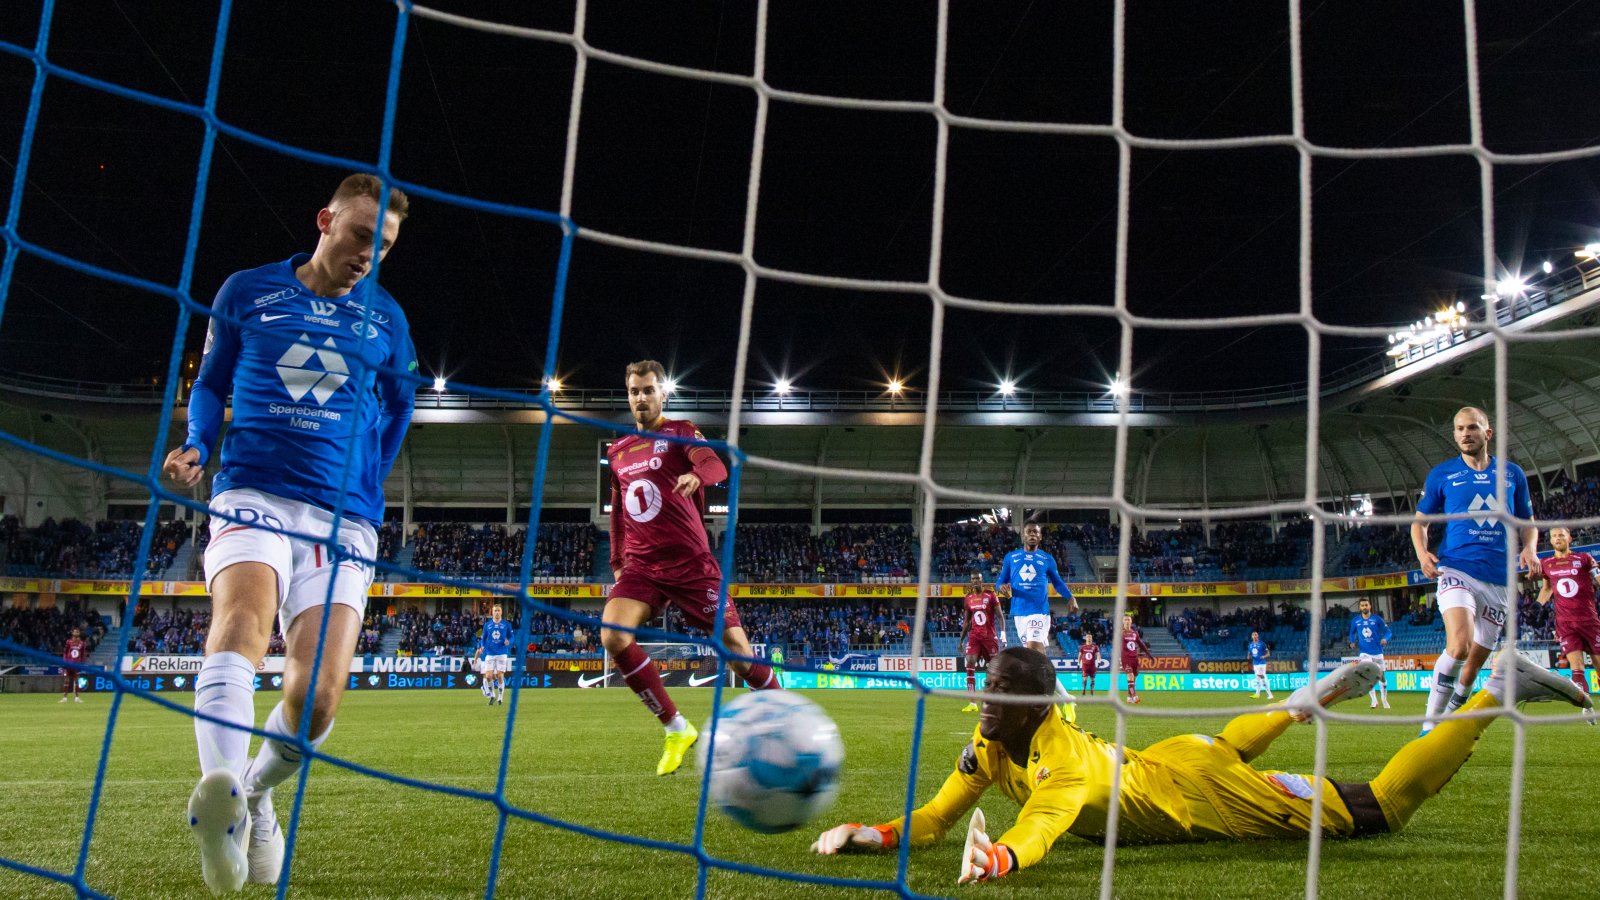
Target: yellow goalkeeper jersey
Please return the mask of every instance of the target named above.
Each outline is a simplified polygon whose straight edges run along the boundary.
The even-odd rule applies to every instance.
[[[1033,736],[1026,760],[1012,760],[999,742],[986,741],[976,729],[956,768],[933,799],[912,813],[911,840],[914,846],[938,841],[993,784],[1022,807],[1015,824],[996,840],[1012,849],[1020,867],[1037,863],[1065,831],[1094,842],[1104,840],[1110,807],[1112,780],[1116,765],[1116,746],[1068,722],[1058,711],[1047,718]],[[1128,748],[1121,774],[1121,801],[1118,835],[1120,844],[1193,840],[1189,810],[1163,763]],[[898,839],[904,837],[903,816],[890,824]]]

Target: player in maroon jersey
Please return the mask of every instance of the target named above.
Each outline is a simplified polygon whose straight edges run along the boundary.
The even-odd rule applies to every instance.
[[[61,657],[70,665],[62,668],[63,682],[63,696],[59,702],[64,703],[70,699],[74,702],[82,702],[79,693],[77,677],[79,673],[78,668],[70,664],[75,663],[80,665],[88,660],[87,644],[82,638],[81,628],[72,628],[71,637],[65,642]]]
[[[971,578],[972,591],[965,596],[965,613],[961,641],[965,659],[968,693],[976,693],[976,673],[981,668],[986,668],[999,651],[1002,638],[997,633],[997,626],[1003,627],[1004,613],[997,595],[983,587],[983,575],[979,572],[973,572]],[[961,711],[966,712],[979,712],[979,704],[970,701]]]
[[[1094,685],[1100,657],[1100,650],[1093,634],[1086,628],[1083,632],[1083,638],[1078,651],[1078,660],[1080,668],[1081,682],[1081,688],[1086,695],[1094,695]]]
[[[1140,657],[1151,655],[1149,646],[1143,638],[1140,630],[1135,626],[1131,615],[1123,615],[1120,639],[1121,643],[1121,667],[1126,677],[1128,703],[1138,704],[1140,700],[1135,688],[1135,681],[1140,669]]]
[[[1600,614],[1597,614],[1595,584],[1600,575],[1594,559],[1587,553],[1571,551],[1571,534],[1567,528],[1558,526],[1549,529],[1548,537],[1555,554],[1540,560],[1540,568],[1543,585],[1537,599],[1540,604],[1546,604],[1555,597],[1555,633],[1570,664],[1572,680],[1587,693],[1588,681],[1585,672],[1584,652],[1588,652],[1594,660],[1600,673]]]
[[[654,434],[621,436],[607,451],[612,477],[610,526],[612,570],[616,580],[602,614],[601,641],[628,686],[666,727],[665,749],[656,769],[659,776],[675,771],[699,734],[680,714],[664,687],[658,670],[630,631],[676,606],[687,624],[710,634],[714,626],[721,585],[721,572],[711,551],[704,526],[704,487],[724,480],[729,472],[712,449],[653,436],[666,435],[682,439],[704,439],[691,422],[663,417],[666,373],[659,361],[647,360],[627,365],[625,378],[630,406],[637,429]],[[731,598],[727,604],[721,643],[732,654],[748,657],[753,653]],[[770,665],[730,659],[729,665],[754,690],[779,688],[779,682]]]

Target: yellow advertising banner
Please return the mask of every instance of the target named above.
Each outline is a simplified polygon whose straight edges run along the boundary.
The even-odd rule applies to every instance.
[[[919,590],[916,584],[732,584],[729,593],[735,599],[766,600],[770,599],[853,598],[916,599]],[[1232,597],[1262,595],[1311,594],[1312,582],[1308,579],[1252,582],[1157,582],[1128,584],[1129,597]],[[516,596],[516,584],[456,585],[382,582],[371,585],[369,596],[392,598],[480,598]],[[1,593],[126,596],[131,591],[131,582],[111,580],[0,578]],[[1408,586],[1406,573],[1325,579],[1322,586],[1325,593],[1386,590]],[[528,596],[543,598],[600,599],[608,596],[608,584],[536,584],[528,585]],[[208,596],[203,581],[147,581],[142,584],[143,596]],[[1081,599],[1107,599],[1116,597],[1116,583],[1069,583],[1074,595]],[[967,583],[930,585],[930,598],[962,598],[971,588]],[[1050,597],[1060,599],[1052,589]]]

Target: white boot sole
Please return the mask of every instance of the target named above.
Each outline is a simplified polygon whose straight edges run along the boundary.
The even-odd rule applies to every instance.
[[[238,779],[231,771],[221,769],[204,776],[197,785],[188,803],[189,824],[199,844],[203,880],[214,895],[241,890],[245,882],[248,869],[246,850],[250,821],[243,788]]]

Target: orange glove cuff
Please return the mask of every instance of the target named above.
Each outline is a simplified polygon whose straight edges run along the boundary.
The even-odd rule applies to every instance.
[[[885,825],[871,826],[880,834],[884,849],[891,850],[896,849],[898,845],[898,837],[895,831],[892,827]]]

